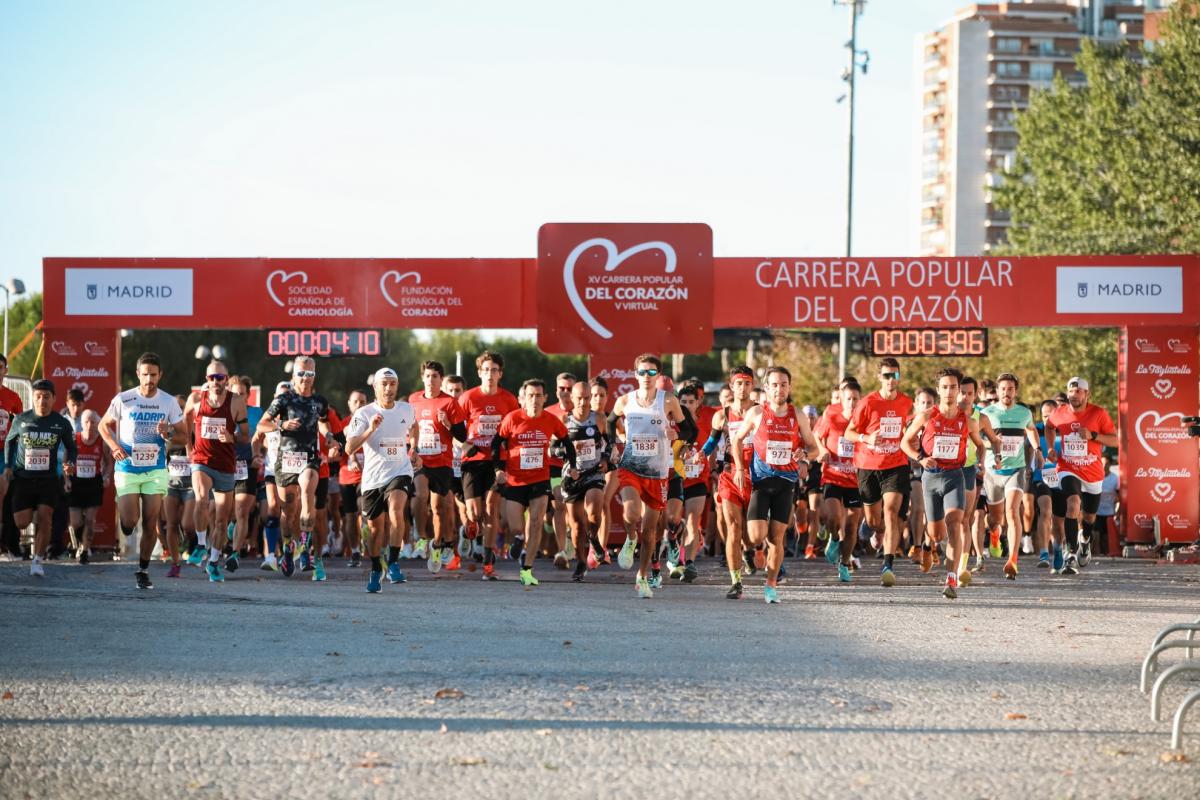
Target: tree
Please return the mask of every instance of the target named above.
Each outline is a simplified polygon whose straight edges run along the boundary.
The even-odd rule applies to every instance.
[[[33,330],[42,319],[42,294],[34,293],[11,304],[8,315],[10,353],[15,351],[26,335]],[[18,376],[29,376],[34,365],[42,340],[41,333],[34,335],[26,345],[12,357],[9,366],[10,375]],[[38,373],[39,378],[42,372],[39,364]]]
[[[1012,213],[1006,252],[1023,255],[1058,254],[1197,252],[1200,248],[1200,83],[1200,0],[1179,0],[1168,13],[1163,38],[1135,54],[1123,46],[1100,45],[1085,40],[1077,64],[1087,84],[1074,87],[1058,76],[1048,91],[1034,92],[1027,110],[1015,119],[1019,139],[1013,167],[1005,172],[1002,185],[993,189],[994,203]]]

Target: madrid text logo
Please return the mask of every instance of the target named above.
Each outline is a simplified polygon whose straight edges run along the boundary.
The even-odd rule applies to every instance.
[[[1150,491],[1150,495],[1153,500],[1159,503],[1167,503],[1172,501],[1178,493],[1170,483],[1163,481],[1155,484]]]
[[[1177,390],[1172,381],[1167,378],[1160,378],[1154,382],[1151,387],[1151,392],[1154,397],[1163,400],[1171,398]]]
[[[665,257],[665,273],[670,274],[676,272],[677,256],[673,247],[664,241],[651,241],[635,245],[623,251],[619,251],[615,243],[605,238],[594,238],[582,242],[573,249],[564,263],[563,274],[564,287],[572,305],[579,316],[596,334],[605,339],[612,339],[613,332],[599,322],[586,305],[578,290],[575,277],[576,262],[588,250],[594,247],[603,248],[607,254],[603,268],[604,272],[612,272],[628,259],[640,253],[655,250],[662,252]],[[686,289],[659,289],[623,287],[616,290],[617,299],[633,300],[654,299],[686,299]],[[676,295],[659,297],[655,292],[680,292],[684,293],[682,297]],[[643,295],[636,292],[650,293]]]

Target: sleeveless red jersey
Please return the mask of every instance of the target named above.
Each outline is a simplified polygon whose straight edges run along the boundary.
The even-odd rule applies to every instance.
[[[74,434],[77,451],[76,466],[76,477],[80,479],[95,479],[102,477],[103,450],[104,444],[103,438],[97,434],[95,441],[91,444],[85,443],[82,432]]]
[[[209,392],[203,392],[194,412],[193,423],[194,438],[192,463],[205,465],[215,471],[223,473],[234,473],[236,469],[236,455],[235,446],[232,440],[236,430],[231,408],[233,393],[227,391],[224,401],[216,408],[209,405]],[[223,443],[217,439],[217,432],[223,428],[229,433],[230,441]]]
[[[767,404],[763,404],[759,422],[752,438],[752,444],[755,460],[756,472],[761,470],[768,475],[783,473],[795,473],[799,470],[794,451],[798,448],[800,440],[798,429],[798,422],[794,406],[788,405],[783,415],[776,415]]]
[[[937,468],[943,470],[960,468],[965,464],[967,453],[966,443],[968,436],[968,415],[961,410],[952,418],[945,417],[937,406],[931,409],[929,418],[922,431],[921,443],[923,451],[935,459]]]

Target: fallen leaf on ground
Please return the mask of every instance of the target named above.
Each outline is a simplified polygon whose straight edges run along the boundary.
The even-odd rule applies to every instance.
[[[480,757],[460,757],[453,760],[453,764],[461,766],[472,766],[483,765],[487,763],[486,758]]]
[[[0,699],[7,701],[10,701],[14,699],[14,694],[10,691],[5,691]]]
[[[1005,720],[1023,720],[1028,719],[1027,715],[1022,713],[1010,712],[1005,714]]]
[[[1184,752],[1176,751],[1164,751],[1160,756],[1160,761],[1164,763],[1189,763],[1190,761],[1189,757]]]
[[[1001,691],[995,691],[991,694],[991,698],[995,700],[1003,699],[1007,696]]]
[[[559,770],[558,766],[548,763],[543,762],[542,765],[546,770],[555,771]]]
[[[435,694],[435,699],[461,699],[465,697],[465,693],[460,690],[453,688],[443,688],[438,690]]]

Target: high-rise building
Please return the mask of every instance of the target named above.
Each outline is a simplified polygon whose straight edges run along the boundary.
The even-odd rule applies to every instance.
[[[993,206],[990,191],[1013,156],[1018,138],[1013,123],[1016,112],[1027,107],[1031,91],[1048,86],[1057,73],[1072,83],[1083,79],[1076,71],[1074,60],[1084,37],[1105,43],[1142,42],[1144,15],[1168,4],[1169,0],[1118,3],[1101,0],[1065,0],[1061,2],[1007,2],[971,5],[961,10],[944,27],[918,38],[916,72],[920,93],[918,152],[920,222],[917,249],[921,255],[981,255],[1006,239],[1009,215]]]

